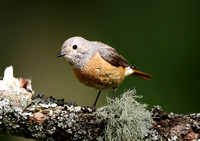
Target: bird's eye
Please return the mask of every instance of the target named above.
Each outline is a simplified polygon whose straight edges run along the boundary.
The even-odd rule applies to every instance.
[[[73,48],[75,50],[79,47],[77,45],[73,45],[72,49]]]

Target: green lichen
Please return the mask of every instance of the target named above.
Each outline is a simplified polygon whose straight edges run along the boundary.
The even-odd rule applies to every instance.
[[[153,115],[147,110],[146,109],[147,105],[146,104],[142,104],[136,101],[137,98],[141,98],[141,96],[137,96],[135,95],[136,91],[134,90],[129,90],[126,92],[120,97],[113,100],[109,98],[107,98],[108,105],[100,108],[97,111],[97,116],[101,119],[106,121],[106,124],[104,132],[104,138],[99,139],[101,140],[116,141],[129,141],[140,140],[144,140],[145,135],[147,134],[149,130],[152,126],[152,122],[153,120],[151,115]]]

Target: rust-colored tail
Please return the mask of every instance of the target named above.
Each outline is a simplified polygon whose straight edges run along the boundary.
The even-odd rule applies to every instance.
[[[142,78],[146,80],[148,80],[152,78],[152,76],[146,73],[133,69],[134,73],[130,74],[133,76],[136,76]]]

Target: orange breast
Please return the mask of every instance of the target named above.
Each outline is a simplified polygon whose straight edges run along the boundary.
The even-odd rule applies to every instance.
[[[73,67],[73,71],[78,80],[82,83],[88,86],[93,87],[100,90],[106,89],[112,87],[118,87],[123,81],[125,77],[125,69],[122,67],[121,66],[117,67],[114,66],[109,63],[102,58],[99,53],[96,53],[88,63],[82,69],[78,70],[74,68]]]

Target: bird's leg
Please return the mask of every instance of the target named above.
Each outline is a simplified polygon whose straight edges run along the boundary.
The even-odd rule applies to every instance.
[[[118,89],[113,87],[113,93],[112,100],[114,100],[115,95],[117,90]]]
[[[95,101],[92,107],[94,109],[96,109],[96,104],[100,95],[101,91],[99,91]]]

